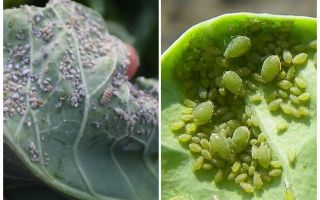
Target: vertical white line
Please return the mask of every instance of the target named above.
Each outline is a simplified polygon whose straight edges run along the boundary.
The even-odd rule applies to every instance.
[[[159,155],[158,157],[159,161],[158,174],[159,178],[158,180],[159,188],[158,192],[159,200],[161,199],[161,123],[162,125],[161,120],[161,78],[162,80],[161,71],[161,0],[158,0],[158,37],[159,47],[158,51],[159,59],[158,57],[159,65],[158,63],[159,85],[159,109],[158,113],[159,111],[158,117],[159,115],[159,128],[158,126],[159,134],[159,142],[158,146],[159,150],[158,151]]]
[[[0,42],[1,46],[0,59],[1,66],[0,81],[0,86],[1,90],[0,95],[0,105],[1,103],[0,110],[0,125],[1,129],[0,146],[0,170],[1,168],[0,176],[1,182],[0,193],[3,197],[3,183],[4,185],[3,179],[4,175],[3,177],[3,1],[1,0],[0,3]]]

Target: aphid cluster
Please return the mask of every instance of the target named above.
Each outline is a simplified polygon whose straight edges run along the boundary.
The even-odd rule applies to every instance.
[[[193,167],[194,171],[201,170],[214,171],[216,183],[226,179],[239,185],[245,192],[250,193],[260,189],[274,178],[281,176],[281,170],[282,164],[272,152],[265,135],[261,132],[259,120],[250,106],[245,104],[258,104],[264,101],[268,103],[269,110],[273,113],[282,112],[285,116],[297,119],[310,117],[310,112],[308,106],[310,99],[310,94],[306,91],[307,83],[298,71],[308,62],[308,55],[315,53],[316,48],[313,41],[306,45],[298,43],[292,40],[290,31],[293,25],[292,21],[284,21],[279,25],[275,25],[268,21],[253,20],[248,22],[244,22],[245,29],[237,30],[230,29],[230,34],[234,35],[229,43],[223,47],[225,51],[218,47],[217,42],[211,39],[199,38],[193,38],[189,43],[184,55],[184,60],[176,69],[176,77],[184,82],[183,88],[190,99],[184,100],[184,106],[180,118],[171,124],[171,128],[182,145],[189,149],[195,159]],[[279,134],[284,132],[288,129],[289,125],[286,121],[281,121],[275,128]],[[262,96],[257,89],[263,86],[267,86],[273,90]],[[288,159],[290,163],[295,163],[295,152],[288,152]]]

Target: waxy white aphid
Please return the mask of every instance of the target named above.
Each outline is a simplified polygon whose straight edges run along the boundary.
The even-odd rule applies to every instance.
[[[224,57],[228,58],[232,58],[239,57],[245,54],[250,50],[251,46],[250,38],[245,36],[238,36],[231,40],[231,41],[228,45],[224,53]]]
[[[269,56],[264,60],[261,71],[261,76],[263,81],[265,82],[269,82],[276,78],[281,68],[281,63],[279,57],[276,55],[272,55],[270,56]]]
[[[227,88],[227,89],[235,95],[238,96],[240,96],[244,94],[244,86],[242,80],[238,74],[233,71],[227,71],[223,74],[222,81],[223,87]]]
[[[193,118],[195,122],[195,123],[200,124],[204,124],[210,121],[211,118],[213,114],[214,105],[213,104],[211,101],[207,101],[202,103],[201,103],[195,107],[192,113]]]

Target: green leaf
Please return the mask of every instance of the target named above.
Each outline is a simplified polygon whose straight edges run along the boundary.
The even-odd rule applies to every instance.
[[[218,184],[214,183],[214,173],[198,172],[192,173],[192,164],[194,159],[186,148],[179,144],[176,135],[172,133],[170,125],[180,117],[183,107],[183,100],[190,97],[190,91],[186,93],[184,89],[189,83],[184,79],[175,77],[180,71],[187,70],[193,71],[189,79],[195,78],[195,68],[202,64],[206,65],[205,61],[201,60],[194,65],[183,62],[188,58],[189,52],[198,53],[198,49],[189,47],[193,45],[206,50],[210,41],[214,41],[218,48],[224,51],[232,36],[239,35],[246,35],[248,30],[241,28],[240,24],[262,22],[265,31],[268,32],[268,25],[275,25],[288,22],[294,24],[291,29],[292,37],[299,43],[307,43],[316,38],[316,20],[312,18],[291,16],[281,16],[265,14],[235,13],[221,16],[198,24],[188,30],[162,55],[161,64],[161,72],[162,76],[161,89],[162,118],[161,137],[162,159],[162,199],[213,199],[217,200],[232,199],[284,199],[286,184],[292,186],[296,199],[316,199],[316,67],[313,53],[309,53],[308,62],[305,67],[299,69],[298,73],[307,81],[307,90],[311,95],[311,100],[309,107],[311,114],[310,119],[293,120],[282,115],[276,115],[269,112],[265,93],[272,89],[268,86],[259,87],[257,91],[262,97],[262,102],[258,105],[245,101],[253,109],[260,123],[262,129],[273,152],[283,165],[283,172],[281,178],[275,179],[264,188],[262,192],[257,192],[253,195],[246,194],[236,185],[227,181]],[[297,154],[297,159],[295,165],[290,165],[287,159],[287,152],[293,148]],[[287,121],[289,129],[285,133],[277,134],[276,125],[282,121]],[[209,64],[215,71],[219,65]],[[208,56],[208,60],[213,58]]]
[[[158,190],[157,155],[158,151],[157,98],[157,90],[152,93],[129,82],[126,73],[129,62],[127,49],[124,43],[117,38],[109,34],[102,18],[98,13],[81,5],[68,0],[52,0],[43,8],[25,6],[4,11],[4,141],[12,150],[31,173],[53,189],[76,199],[153,199],[157,197]]]

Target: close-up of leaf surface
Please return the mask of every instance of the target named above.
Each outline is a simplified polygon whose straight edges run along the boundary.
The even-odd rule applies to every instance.
[[[184,108],[183,101],[190,97],[183,89],[188,83],[176,77],[177,72],[189,66],[183,64],[192,42],[198,38],[203,38],[214,41],[217,46],[224,51],[230,38],[246,33],[244,28],[241,28],[239,24],[244,24],[251,21],[259,21],[277,24],[288,21],[292,22],[291,32],[294,38],[304,44],[316,39],[316,19],[307,17],[273,15],[269,14],[236,13],[223,15],[195,25],[188,30],[164,52],[161,58],[161,118],[162,122],[161,131],[161,146],[162,152],[161,157],[162,189],[161,193],[164,200],[184,200],[211,199],[215,200],[242,199],[267,199],[272,200],[285,199],[286,188],[291,187],[294,194],[295,199],[316,199],[316,133],[317,129],[316,108],[317,97],[316,93],[317,71],[315,58],[313,53],[308,54],[308,60],[305,66],[299,69],[298,74],[307,81],[307,92],[311,94],[309,108],[311,116],[307,119],[292,119],[282,115],[277,115],[270,112],[264,94],[273,89],[267,84],[258,87],[257,93],[262,94],[262,102],[258,104],[251,103],[245,94],[246,105],[251,107],[258,119],[262,133],[265,135],[273,153],[282,164],[282,176],[265,185],[264,189],[253,194],[246,194],[236,184],[225,181],[218,183],[214,183],[214,173],[204,172],[192,172],[194,159],[188,150],[180,143],[170,127],[180,116]],[[288,130],[282,134],[277,133],[277,124],[283,121],[288,122]],[[296,152],[296,162],[292,165],[287,158],[287,152],[292,150]],[[196,44],[206,50],[206,43]]]
[[[8,193],[7,199],[37,199],[42,196],[42,199],[80,199],[91,200],[132,199],[156,199],[158,195],[158,95],[156,81],[140,78],[130,83],[126,74],[129,63],[129,53],[126,44],[109,33],[103,18],[96,12],[77,3],[67,0],[52,0],[44,7],[24,6],[4,10],[4,141],[7,149],[4,156],[5,168],[5,189]],[[35,195],[21,195],[10,192],[17,190],[23,194],[26,190]],[[48,186],[56,192],[50,194],[41,184]],[[21,170],[25,170],[28,175],[22,174]],[[28,181],[34,178],[38,181]]]

